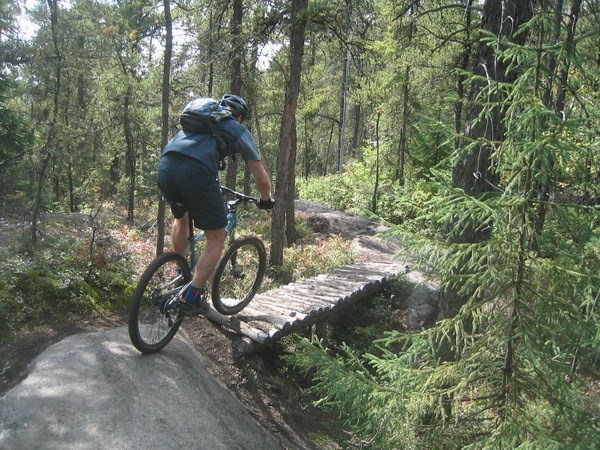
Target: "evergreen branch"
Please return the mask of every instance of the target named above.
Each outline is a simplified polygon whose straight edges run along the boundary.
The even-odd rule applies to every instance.
[[[464,421],[472,421],[476,417],[483,413],[499,407],[501,405],[498,403],[492,403],[482,408],[463,417],[460,417],[459,420]]]
[[[17,154],[13,155],[9,158],[8,159],[0,160],[0,169],[13,163],[19,162],[19,161],[25,153],[24,151]]]
[[[464,9],[466,12],[466,7],[460,4],[447,4],[438,7],[429,9],[416,14],[414,19],[417,19],[423,16],[449,9]],[[398,20],[410,10],[414,6],[411,4],[406,7],[404,11],[394,18],[394,20]],[[475,7],[470,7],[471,11],[479,12],[483,9]],[[416,5],[420,2],[415,2]]]
[[[493,393],[495,394],[483,395],[485,396],[471,397],[463,397],[459,399],[459,401],[464,402],[475,402],[492,399],[497,399],[502,395],[499,393]]]

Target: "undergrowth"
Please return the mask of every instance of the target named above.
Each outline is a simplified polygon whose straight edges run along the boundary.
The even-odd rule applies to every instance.
[[[264,291],[301,279],[309,278],[329,271],[334,268],[351,263],[352,259],[349,242],[336,235],[319,235],[312,230],[306,220],[296,218],[296,229],[298,237],[296,244],[284,249],[283,265],[279,267],[269,267],[261,288]],[[270,250],[271,216],[259,211],[248,210],[243,212],[239,225],[236,231],[236,236],[253,235],[260,237],[266,245],[268,254]]]
[[[34,245],[27,236],[0,251],[0,336],[6,337],[37,326],[63,319],[110,313],[122,314],[126,310],[127,299],[134,286],[132,266],[130,260],[131,250],[124,247],[123,230],[106,230],[97,240],[94,247],[90,247],[90,236],[70,228],[67,234],[61,226],[61,233],[47,235]]]
[[[121,220],[113,219],[100,224],[93,236],[91,227],[81,224],[81,215],[64,215],[63,220],[45,222],[43,236],[34,246],[27,234],[0,249],[0,336],[5,336],[60,319],[83,317],[93,314],[113,313],[121,315],[126,312],[128,300],[140,274],[155,256],[156,228],[141,228],[125,224]],[[349,243],[336,236],[317,237],[304,221],[298,221],[299,243],[285,250],[285,264],[280,268],[269,270],[262,287],[266,290],[298,279],[310,277],[351,262]],[[236,236],[252,234],[261,237],[268,248],[270,235],[270,216],[260,211],[244,211]],[[170,248],[169,236],[165,247]]]

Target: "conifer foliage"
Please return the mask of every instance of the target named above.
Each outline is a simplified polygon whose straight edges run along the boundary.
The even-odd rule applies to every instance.
[[[476,192],[464,188],[470,183],[452,183],[446,170],[436,172],[437,195],[430,201],[427,218],[442,238],[436,241],[412,236],[414,252],[421,256],[421,266],[436,273],[453,305],[442,312],[435,326],[414,335],[391,332],[375,343],[375,351],[361,355],[346,346],[329,350],[317,342],[302,341],[303,351],[290,358],[298,368],[313,375],[314,391],[375,448],[565,448],[593,448],[600,444],[597,398],[588,398],[588,376],[597,372],[600,366],[598,234],[600,211],[577,198],[585,189],[568,174],[583,172],[598,151],[593,122],[593,103],[577,97],[559,111],[545,93],[574,92],[585,84],[586,65],[580,58],[586,44],[561,41],[547,42],[548,30],[560,25],[543,6],[514,32],[530,36],[517,43],[508,36],[483,32],[481,40],[503,71],[498,78],[474,72],[470,81],[480,86],[470,105],[479,111],[471,123],[486,128],[489,132],[462,136],[463,145],[450,157],[453,165],[465,160],[465,155],[474,155],[490,175],[484,188]],[[556,79],[556,67],[548,61],[578,67],[574,79]],[[543,230],[539,228],[541,210],[546,214]]]
[[[0,166],[0,207],[13,204],[33,211],[31,242],[44,234],[34,227],[49,212],[98,213],[101,204],[137,225],[154,216],[157,201],[156,168],[163,144],[176,132],[179,114],[191,95],[217,97],[226,92],[238,92],[252,103],[252,120],[248,122],[274,183],[277,205],[271,225],[273,265],[287,268],[283,256],[303,229],[295,230],[293,197],[319,201],[349,212],[383,216],[420,259],[420,268],[431,271],[445,289],[436,325],[417,334],[384,333],[374,324],[367,335],[380,337],[366,351],[339,344],[330,348],[305,340],[291,361],[312,376],[321,403],[339,411],[357,436],[373,448],[556,448],[570,445],[591,449],[600,434],[600,402],[589,387],[600,379],[600,250],[600,58],[600,2],[596,0],[295,0],[74,1],[0,2]],[[0,310],[12,312],[15,293],[9,289]],[[240,169],[236,181],[252,186]],[[312,256],[305,251],[299,257],[308,266]],[[24,35],[25,17],[33,27]]]

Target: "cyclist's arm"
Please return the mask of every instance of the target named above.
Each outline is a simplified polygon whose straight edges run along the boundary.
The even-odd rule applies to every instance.
[[[260,194],[261,200],[267,201],[272,199],[272,190],[271,181],[269,176],[263,164],[260,160],[250,160],[246,162],[248,166],[254,177],[257,188]]]

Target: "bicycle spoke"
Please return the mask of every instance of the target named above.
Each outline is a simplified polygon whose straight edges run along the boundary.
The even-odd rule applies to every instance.
[[[133,297],[129,324],[131,340],[140,351],[147,353],[158,351],[167,344],[176,332],[182,320],[178,318],[177,303],[178,297],[191,277],[187,263],[183,257],[173,253],[162,255],[153,261],[141,278]]]
[[[233,314],[240,311],[251,299],[256,293],[264,275],[266,255],[262,242],[258,238],[249,237],[237,240],[231,245],[223,257],[216,270],[212,288],[213,302],[216,309],[223,314]]]

